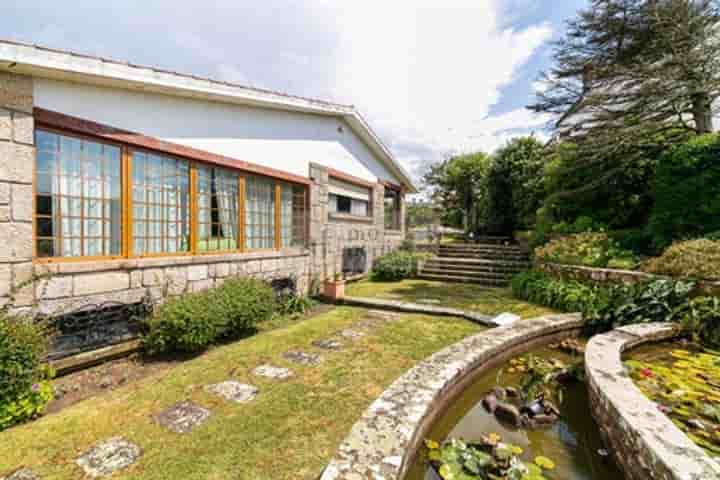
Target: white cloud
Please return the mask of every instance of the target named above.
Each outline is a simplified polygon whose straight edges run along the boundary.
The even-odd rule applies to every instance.
[[[336,31],[340,34],[332,89],[336,97],[349,99],[368,115],[371,121],[391,144],[400,159],[412,164],[427,163],[427,159],[418,158],[417,152],[404,154],[402,150],[409,146],[424,147],[434,161],[450,153],[478,149],[493,150],[511,136],[510,130],[525,130],[543,125],[546,121],[523,109],[514,110],[503,115],[488,117],[491,107],[500,101],[502,88],[512,82],[514,74],[551,35],[550,25],[542,23],[520,30],[502,28],[501,10],[498,1],[449,1],[437,3],[369,1],[351,4],[342,2],[336,13]]]

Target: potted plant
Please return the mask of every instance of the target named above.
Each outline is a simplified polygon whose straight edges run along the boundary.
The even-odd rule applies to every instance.
[[[329,299],[334,300],[339,300],[343,298],[345,293],[345,281],[341,273],[336,273],[333,278],[325,280],[324,285],[324,296]]]

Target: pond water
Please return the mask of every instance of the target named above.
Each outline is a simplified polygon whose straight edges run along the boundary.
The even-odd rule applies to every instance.
[[[623,475],[609,458],[601,456],[598,451],[604,448],[596,425],[589,410],[586,386],[578,381],[567,385],[560,406],[561,420],[547,429],[527,430],[509,428],[498,422],[495,417],[484,409],[481,403],[483,396],[495,386],[515,386],[521,378],[519,373],[507,374],[507,364],[499,368],[489,370],[460,395],[432,427],[428,438],[441,442],[451,438],[459,438],[469,442],[478,442],[483,434],[498,433],[504,442],[508,442],[523,448],[522,460],[532,464],[534,457],[543,456],[550,458],[557,466],[545,475],[548,479],[561,480],[622,480]],[[405,480],[435,480],[434,473],[428,471],[426,453],[424,449],[410,468]],[[556,350],[544,348],[531,352],[535,356],[556,358],[568,364],[574,363],[574,357]]]
[[[665,342],[640,347],[627,353],[624,358],[632,379],[646,396],[657,403],[659,409],[668,415],[672,422],[711,457],[720,458],[720,353],[688,342]]]

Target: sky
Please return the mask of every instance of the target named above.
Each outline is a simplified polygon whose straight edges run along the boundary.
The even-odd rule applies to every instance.
[[[532,101],[540,72],[551,66],[552,42],[564,33],[564,22],[589,0],[381,0],[206,0],[202,2],[183,0],[116,0],[108,3],[95,0],[3,0],[0,6],[0,38],[65,49],[300,95],[355,105],[414,178],[419,179],[429,165],[455,154],[479,151],[491,152],[514,136],[532,134],[546,139],[548,118],[534,114],[524,107]]]

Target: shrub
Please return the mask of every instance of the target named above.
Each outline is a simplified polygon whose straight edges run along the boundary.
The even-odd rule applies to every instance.
[[[593,267],[607,267],[611,262],[624,268],[632,268],[636,266],[637,262],[632,252],[621,248],[604,233],[585,232],[571,235],[550,241],[547,245],[535,249],[535,256],[539,261],[573,265],[581,265]]]
[[[43,361],[47,345],[47,333],[43,325],[20,319],[11,319],[0,314],[0,430],[33,418],[42,413],[54,394],[49,381],[53,372]]]
[[[717,159],[720,155],[720,135],[710,134],[694,138],[685,143],[672,148],[661,157],[652,185],[653,206],[648,227],[653,237],[654,244],[659,248],[665,248],[674,241],[689,238],[698,238],[707,233],[720,230],[720,163]]]
[[[587,285],[577,281],[556,279],[544,273],[535,271],[529,271],[516,275],[512,280],[511,285],[513,293],[517,298],[550,307],[565,312],[589,312],[595,309],[604,297],[604,290],[599,286]]]
[[[705,278],[709,279],[720,278],[720,241],[702,239],[694,240],[676,243],[666,249],[661,256],[650,260],[643,266],[643,270],[650,273],[669,275],[674,277],[687,278]]]
[[[693,339],[702,343],[708,347],[716,349],[720,348],[720,298],[716,297],[697,297],[685,303],[676,309],[673,313],[674,319],[680,323],[684,332],[690,335]]]
[[[373,263],[372,272],[372,279],[379,281],[397,281],[414,276],[417,272],[418,262],[433,255],[421,252],[415,253],[411,253],[404,250],[397,250],[377,258]]]
[[[257,323],[269,319],[276,307],[274,293],[271,287],[265,283],[254,279],[229,279],[217,288],[206,291],[184,295],[170,300],[156,310],[148,322],[148,333],[144,339],[145,349],[152,354],[174,351],[195,352],[203,350],[212,343],[220,339],[239,335],[249,330]]]
[[[277,309],[276,313],[280,315],[301,315],[313,308],[316,303],[314,300],[308,297],[294,294],[288,294],[282,295],[277,299]]]

